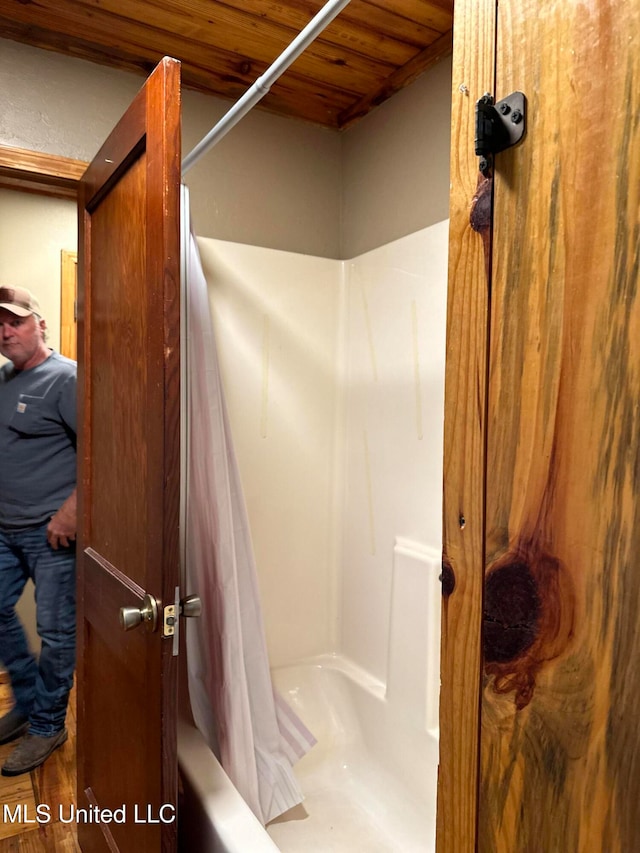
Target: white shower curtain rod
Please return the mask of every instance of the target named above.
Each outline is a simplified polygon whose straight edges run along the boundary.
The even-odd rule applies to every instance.
[[[267,94],[271,86],[342,10],[351,0],[329,0],[268,69],[254,83],[247,91],[182,161],[182,176],[242,118]]]

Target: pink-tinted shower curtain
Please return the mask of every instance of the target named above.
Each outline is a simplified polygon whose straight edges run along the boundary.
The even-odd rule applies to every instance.
[[[200,618],[186,620],[189,691],[195,723],[243,798],[264,824],[301,802],[303,797],[291,767],[315,743],[315,739],[280,696],[272,688],[255,565],[248,522],[223,394],[206,282],[195,237],[191,233],[188,252],[186,290],[188,380],[188,471],[186,491],[186,564],[187,592],[199,594],[203,603]]]

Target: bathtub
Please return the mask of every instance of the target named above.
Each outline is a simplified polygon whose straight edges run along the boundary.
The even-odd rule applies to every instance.
[[[430,853],[435,850],[435,824],[438,751],[438,732],[422,709],[394,702],[385,685],[340,656],[325,656],[273,670],[273,683],[319,741],[296,766],[296,774],[306,798],[302,804],[269,824],[266,831],[248,809],[193,725],[183,718],[179,727],[178,747],[181,783],[180,816],[180,849],[192,853],[274,853],[350,853],[357,850],[366,853]]]

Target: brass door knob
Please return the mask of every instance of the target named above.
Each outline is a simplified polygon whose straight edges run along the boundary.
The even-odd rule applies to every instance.
[[[146,594],[143,601],[143,606],[140,608],[128,606],[120,608],[119,617],[121,627],[126,631],[130,630],[143,623],[148,631],[155,631],[157,627],[158,615],[158,607],[156,599],[151,594]]]
[[[197,617],[201,615],[202,608],[200,596],[192,594],[185,597],[180,601],[180,614],[185,617]]]

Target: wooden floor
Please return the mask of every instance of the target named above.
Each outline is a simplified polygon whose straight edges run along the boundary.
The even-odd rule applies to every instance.
[[[66,723],[69,735],[67,742],[55,752],[43,765],[31,773],[12,778],[0,776],[0,853],[79,853],[75,822],[65,823],[64,818],[69,819],[71,806],[76,806],[76,779],[75,758],[76,736],[76,707],[74,686],[71,696]],[[0,672],[0,716],[5,714],[12,706],[12,697],[6,674]],[[4,762],[16,744],[14,742],[0,746],[0,766]],[[41,822],[37,823],[38,805],[40,809]]]

